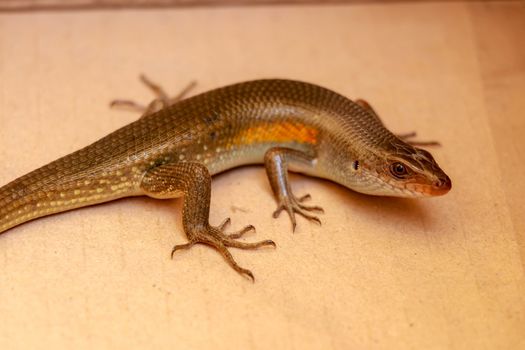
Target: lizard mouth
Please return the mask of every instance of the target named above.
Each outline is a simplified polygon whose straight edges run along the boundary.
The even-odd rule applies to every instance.
[[[445,194],[449,192],[452,186],[451,180],[447,175],[443,174],[443,176],[435,181],[431,184],[414,183],[410,183],[406,185],[407,189],[414,192],[419,193],[424,196],[440,196]]]

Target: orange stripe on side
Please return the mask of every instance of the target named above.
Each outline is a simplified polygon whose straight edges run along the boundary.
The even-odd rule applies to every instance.
[[[294,142],[313,144],[316,144],[318,140],[318,130],[310,126],[303,124],[284,121],[279,123],[255,125],[242,131],[236,140],[245,144],[250,144],[268,142],[275,142],[279,143]]]

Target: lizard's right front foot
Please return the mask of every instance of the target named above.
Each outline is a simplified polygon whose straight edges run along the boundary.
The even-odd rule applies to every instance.
[[[238,265],[229,251],[227,247],[231,247],[243,249],[255,249],[266,246],[271,246],[276,247],[276,244],[271,240],[267,240],[251,243],[240,242],[237,239],[242,237],[245,233],[256,230],[251,224],[236,232],[228,234],[224,233],[224,228],[229,225],[231,219],[227,218],[222,224],[217,227],[215,227],[208,225],[188,231],[189,243],[174,246],[171,253],[172,259],[175,252],[179,250],[191,248],[195,244],[200,243],[208,245],[214,248],[222,255],[232,268],[241,274],[250,278],[255,281],[253,273],[249,270],[241,267]]]
[[[311,221],[313,221],[321,225],[320,219],[317,216],[311,215],[306,211],[314,211],[324,213],[323,207],[315,206],[307,206],[301,203],[307,200],[311,199],[311,195],[307,194],[297,199],[291,192],[290,195],[282,196],[279,200],[279,204],[278,209],[274,211],[273,216],[275,218],[279,217],[280,213],[285,210],[288,214],[291,220],[292,224],[292,229],[294,233],[297,225],[295,217],[296,213]]]

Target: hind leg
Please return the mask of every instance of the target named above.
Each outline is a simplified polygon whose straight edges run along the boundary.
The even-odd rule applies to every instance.
[[[196,81],[192,81],[182,90],[176,95],[172,97],[169,96],[161,86],[153,82],[144,75],[140,75],[141,82],[149,88],[154,94],[157,97],[147,105],[143,105],[130,100],[118,99],[111,101],[110,107],[124,108],[139,112],[141,113],[141,118],[147,115],[155,113],[162,109],[170,106],[184,99],[187,95],[196,85]]]

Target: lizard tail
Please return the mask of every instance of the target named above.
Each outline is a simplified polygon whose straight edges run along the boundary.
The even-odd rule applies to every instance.
[[[31,181],[32,172],[0,188],[0,233],[1,233],[13,227],[36,218],[47,215],[52,214],[52,211],[43,209],[50,203],[46,198],[43,184],[38,181]]]

